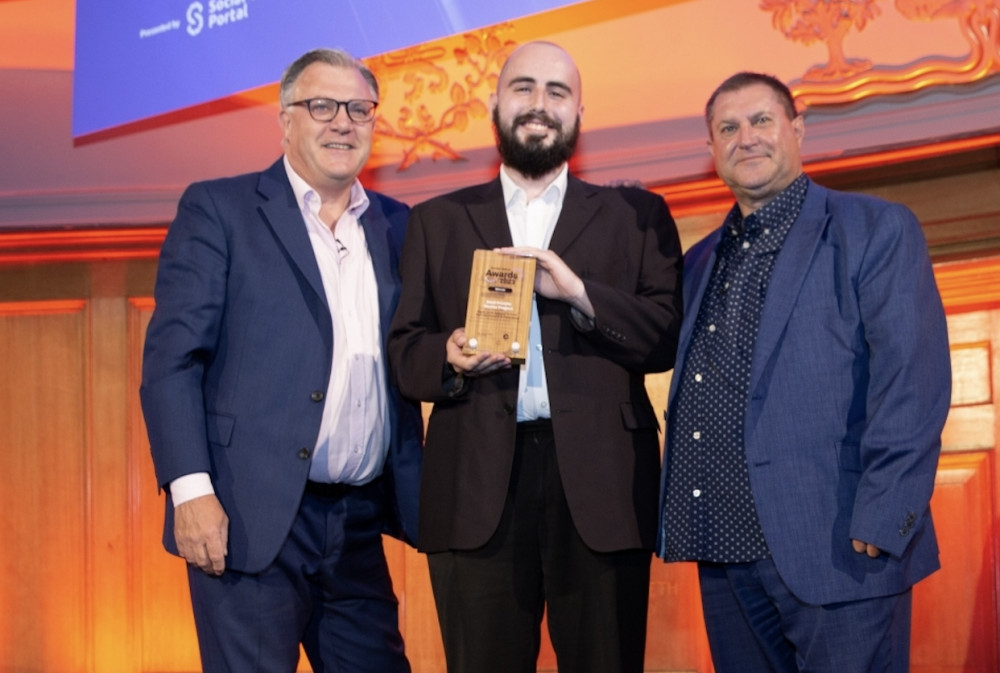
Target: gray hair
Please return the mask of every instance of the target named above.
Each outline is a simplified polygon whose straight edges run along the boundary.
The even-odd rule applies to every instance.
[[[356,59],[343,49],[320,48],[307,52],[295,60],[284,72],[280,85],[280,102],[283,108],[291,103],[292,90],[298,79],[307,67],[318,62],[337,67],[355,69],[361,74],[370,87],[377,102],[379,95],[379,86],[376,78],[372,72],[360,59]]]

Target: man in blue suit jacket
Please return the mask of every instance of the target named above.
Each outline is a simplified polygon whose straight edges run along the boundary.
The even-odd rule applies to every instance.
[[[291,64],[281,81],[281,119],[285,156],[261,173],[194,184],[185,192],[162,248],[155,291],[156,307],[147,330],[141,396],[158,482],[167,492],[164,546],[188,561],[189,581],[204,671],[296,671],[301,642],[315,671],[409,672],[398,627],[397,606],[381,542],[383,530],[415,543],[421,431],[419,409],[404,402],[390,382],[385,365],[385,335],[399,296],[398,256],[409,211],[403,204],[362,188],[358,176],[370,153],[378,86],[370,71],[343,51],[315,49]]]
[[[704,612],[716,672],[827,671],[839,673],[908,670],[911,586],[940,567],[929,505],[950,394],[950,366],[945,319],[920,225],[907,208],[871,197],[834,192],[812,182],[802,172],[800,149],[805,127],[787,87],[770,76],[742,72],[725,81],[709,100],[706,112],[716,170],[738,200],[721,228],[693,247],[684,257],[685,316],[671,389],[661,495],[659,552],[667,561],[698,560]]]

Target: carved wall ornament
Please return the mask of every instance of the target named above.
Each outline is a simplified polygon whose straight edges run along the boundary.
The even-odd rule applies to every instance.
[[[447,138],[466,130],[471,119],[481,119],[489,116],[488,97],[495,89],[501,67],[516,44],[513,40],[501,38],[502,34],[513,29],[509,23],[488,28],[378,56],[365,61],[380,81],[381,101],[374,129],[376,142],[397,143],[401,148],[402,156],[396,170],[404,171],[422,158],[464,160],[462,153],[452,147]]]
[[[966,56],[957,58],[929,55],[904,65],[874,65],[869,59],[849,58],[844,52],[843,41],[852,28],[861,31],[881,13],[877,0],[761,0],[760,9],[772,13],[772,25],[789,39],[808,45],[820,41],[826,44],[829,56],[828,63],[810,68],[791,88],[799,104],[805,106],[845,103],[876,95],[909,92],[936,85],[974,82],[1000,72],[1000,0],[894,0],[895,10],[910,21],[955,21],[970,49]]]

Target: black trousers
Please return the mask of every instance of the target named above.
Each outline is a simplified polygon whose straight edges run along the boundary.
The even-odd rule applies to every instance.
[[[561,673],[639,673],[643,670],[651,552],[642,549],[600,554],[587,547],[576,532],[563,491],[551,428],[546,424],[519,426],[513,470],[504,511],[498,529],[485,547],[473,550],[457,550],[428,554],[432,585],[440,621],[449,673],[535,673],[540,645],[540,625],[546,609],[549,632]]]

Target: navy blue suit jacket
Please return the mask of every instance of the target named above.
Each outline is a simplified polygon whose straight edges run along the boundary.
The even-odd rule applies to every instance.
[[[778,256],[767,292],[753,356],[744,430],[750,481],[760,521],[777,570],[788,587],[803,601],[816,605],[900,593],[939,567],[938,552],[929,506],[940,448],[940,435],[950,404],[950,360],[945,319],[922,232],[914,215],[905,207],[872,197],[841,193],[810,183],[805,203]],[[720,230],[690,248],[684,264],[685,317],[670,395],[669,417],[705,289],[715,262]],[[875,545],[885,553],[875,560],[852,551],[852,538]],[[663,477],[669,469],[670,449],[668,432]]]
[[[155,293],[156,306],[147,331],[140,393],[158,482],[163,488],[178,476],[207,471],[230,521],[227,568],[248,572],[260,571],[273,560],[289,531],[301,501],[318,435],[334,350],[332,320],[319,271],[305,225],[281,159],[263,172],[193,184],[185,191],[161,251]],[[417,531],[417,505],[422,430],[419,409],[403,401],[394,387],[390,387],[391,442],[385,471],[388,499],[387,531],[415,543]],[[370,205],[361,218],[377,281],[383,341],[400,292],[397,264],[409,212],[406,205],[369,191]],[[174,554],[173,506],[168,496],[163,544]]]

